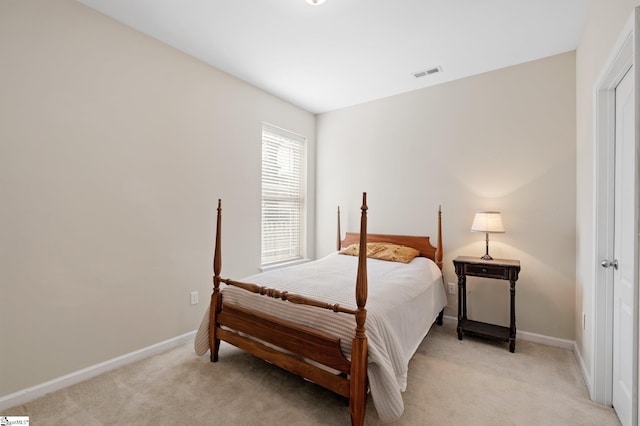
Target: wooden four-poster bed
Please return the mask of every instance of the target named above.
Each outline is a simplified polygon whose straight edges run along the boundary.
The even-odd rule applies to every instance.
[[[399,344],[400,348],[393,347],[396,343],[385,343],[390,338],[384,336],[394,334],[393,324],[388,332],[377,332],[380,327],[386,327],[378,317],[405,315],[408,309],[402,304],[379,315],[372,310],[368,319],[366,306],[369,293],[367,266],[367,250],[358,250],[354,303],[337,294],[348,290],[348,282],[353,279],[333,267],[333,262],[354,264],[356,260],[352,256],[330,255],[330,261],[319,260],[309,263],[317,265],[311,274],[315,281],[309,294],[316,295],[324,284],[319,278],[328,282],[343,281],[318,298],[310,297],[295,286],[299,281],[305,281],[304,267],[288,268],[288,272],[280,272],[276,280],[261,280],[265,273],[250,277],[252,282],[241,282],[221,277],[221,201],[218,202],[214,260],[213,292],[208,316],[204,318],[196,339],[196,352],[203,352],[198,350],[198,339],[203,340],[201,331],[208,332],[208,345],[212,362],[217,362],[220,342],[225,341],[241,349],[328,389],[348,399],[352,425],[363,425],[369,384],[379,414],[386,398],[375,399],[373,384],[378,393],[389,387],[395,396],[403,368],[383,365],[387,358],[401,360],[395,363],[404,365],[405,382],[408,362],[434,321],[441,325],[446,297],[443,290],[441,272],[443,255],[441,221],[441,211],[438,212],[438,247],[432,246],[428,237],[367,234],[367,216],[366,193],[363,193],[359,233],[348,232],[341,242],[338,227],[338,249],[358,242],[360,247],[367,247],[367,243],[381,242],[416,248],[423,259],[397,266],[385,261],[372,261],[373,271],[376,277],[389,275],[387,269],[420,268],[430,269],[433,276],[426,285],[423,276],[418,277],[420,291],[404,290],[403,283],[395,281],[381,285],[387,293],[372,293],[374,305],[378,307],[383,299],[406,299],[404,303],[413,304],[418,313],[401,320],[419,324],[410,342]],[[258,284],[275,282],[289,284],[297,293]],[[402,413],[402,401],[391,407],[392,414],[386,415],[387,421]],[[370,333],[373,337],[373,346],[367,341]],[[368,381],[368,363],[373,367]],[[227,284],[222,292],[221,284]],[[401,324],[403,331],[408,325]]]

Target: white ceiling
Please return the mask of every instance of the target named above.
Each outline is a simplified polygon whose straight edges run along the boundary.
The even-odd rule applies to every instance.
[[[573,50],[577,47],[586,16],[590,0],[328,0],[321,6],[311,6],[303,0],[78,0],[83,3],[203,61],[313,113],[321,113]],[[416,79],[413,73],[441,65],[443,72]]]

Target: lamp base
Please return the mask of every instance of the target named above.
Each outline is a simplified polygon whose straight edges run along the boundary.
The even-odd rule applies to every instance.
[[[485,246],[486,250],[485,251],[485,255],[480,258],[483,260],[493,260],[493,259],[489,254],[489,239],[488,232],[486,233]]]

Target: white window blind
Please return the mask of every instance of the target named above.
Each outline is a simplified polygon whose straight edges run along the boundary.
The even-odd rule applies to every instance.
[[[276,127],[263,123],[262,136],[262,237],[261,262],[262,266],[271,265],[304,258],[305,222],[304,218],[305,206],[304,182],[305,178],[305,152],[306,138]]]

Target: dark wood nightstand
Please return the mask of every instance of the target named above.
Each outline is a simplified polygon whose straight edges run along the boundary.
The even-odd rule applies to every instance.
[[[460,256],[453,260],[458,280],[458,324],[457,329],[458,337],[460,341],[465,333],[491,339],[508,342],[510,353],[515,351],[516,328],[515,305],[515,287],[520,269],[520,262],[516,260],[499,259],[485,260],[475,257]],[[471,276],[506,280],[510,281],[510,327],[505,327],[467,319],[466,276]]]

